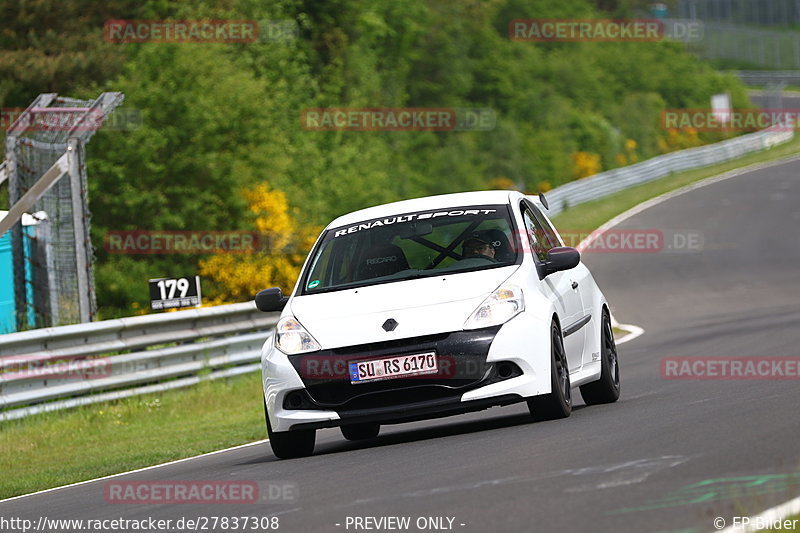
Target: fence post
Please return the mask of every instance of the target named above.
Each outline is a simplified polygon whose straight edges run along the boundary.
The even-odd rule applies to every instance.
[[[73,137],[68,140],[67,152],[68,156],[68,175],[70,182],[72,209],[72,216],[75,250],[78,305],[78,310],[80,322],[89,322],[92,318],[92,311],[90,301],[90,287],[88,271],[89,267],[87,259],[87,247],[86,238],[87,234],[86,219],[87,208],[84,203],[85,192],[82,186],[82,177],[80,172],[82,147],[79,139]]]

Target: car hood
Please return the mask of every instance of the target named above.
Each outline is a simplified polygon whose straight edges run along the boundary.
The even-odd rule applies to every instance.
[[[292,297],[290,311],[324,349],[343,347],[462,330],[464,322],[484,299],[515,272],[519,265],[456,274],[450,274],[317,294]],[[398,323],[393,331],[385,331],[382,326],[388,319],[393,319]]]

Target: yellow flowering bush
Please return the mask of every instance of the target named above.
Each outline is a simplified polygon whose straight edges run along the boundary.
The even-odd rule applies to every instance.
[[[517,186],[510,178],[503,176],[499,176],[492,179],[488,182],[489,189],[512,190],[517,190]]]
[[[598,173],[601,168],[601,159],[599,155],[589,152],[580,151],[573,154],[573,166],[575,179],[581,179]]]
[[[255,227],[268,243],[267,249],[239,254],[220,254],[201,260],[199,266],[200,275],[212,280],[214,288],[209,298],[205,298],[207,306],[250,300],[259,290],[270,287],[280,287],[287,292],[293,288],[306,255],[315,241],[319,228],[305,226],[300,223],[297,216],[291,212],[285,193],[276,189],[272,189],[265,184],[261,184],[245,192],[249,212],[253,215]]]
[[[248,203],[248,210],[256,216],[255,225],[258,231],[270,237],[272,249],[283,249],[290,241],[295,231],[294,222],[289,214],[288,202],[284,192],[276,189],[272,190],[265,184],[259,184],[255,188],[245,192],[245,197]]]
[[[659,139],[658,143],[660,151],[664,153],[695,147],[703,144],[703,142],[699,137],[697,130],[693,128],[687,128],[685,129],[668,129],[666,138]]]
[[[636,151],[638,146],[635,140],[631,139],[627,139],[625,142],[625,154],[627,162],[632,163],[636,163],[638,160],[638,155]]]

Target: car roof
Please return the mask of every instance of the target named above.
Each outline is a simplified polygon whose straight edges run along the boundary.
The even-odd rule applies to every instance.
[[[419,211],[478,205],[507,204],[525,197],[521,192],[508,190],[491,190],[446,194],[406,200],[375,206],[352,212],[341,216],[332,221],[327,228],[344,226],[375,218]]]

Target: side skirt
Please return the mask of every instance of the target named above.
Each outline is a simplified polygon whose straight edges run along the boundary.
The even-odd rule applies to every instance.
[[[602,369],[601,365],[601,361],[597,360],[586,364],[579,370],[570,374],[570,381],[572,388],[574,388],[596,380],[600,378]]]

